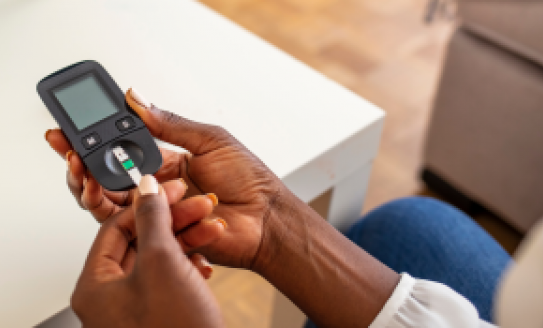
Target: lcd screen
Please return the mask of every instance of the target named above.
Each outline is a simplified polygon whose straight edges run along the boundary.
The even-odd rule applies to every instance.
[[[118,108],[94,75],[91,73],[68,83],[54,90],[53,93],[60,103],[69,117],[77,128],[77,129],[82,130],[118,112]]]

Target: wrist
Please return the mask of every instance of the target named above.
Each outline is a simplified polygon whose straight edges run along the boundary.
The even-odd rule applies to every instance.
[[[303,245],[310,234],[308,230],[312,226],[311,221],[316,219],[320,221],[325,221],[310,207],[302,201],[285,187],[277,195],[271,205],[267,215],[263,223],[263,232],[260,246],[252,265],[251,269],[268,280],[271,279],[276,268],[280,270],[284,259],[291,253],[294,248],[299,250],[304,248]]]
[[[369,326],[382,308],[392,293],[399,280],[399,276],[342,235],[311,208],[288,191],[276,204],[267,219],[259,253],[252,269],[266,279],[287,297],[320,326]],[[337,303],[338,299],[351,300]],[[366,305],[360,309],[360,304]]]

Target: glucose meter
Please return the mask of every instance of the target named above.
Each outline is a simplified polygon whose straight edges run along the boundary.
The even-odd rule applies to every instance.
[[[127,190],[139,183],[140,174],[154,174],[162,164],[162,156],[154,140],[144,124],[138,116],[125,101],[123,92],[103,67],[95,61],[83,61],[64,68],[42,79],[37,86],[39,95],[71,144],[95,179],[106,189],[114,191]]]

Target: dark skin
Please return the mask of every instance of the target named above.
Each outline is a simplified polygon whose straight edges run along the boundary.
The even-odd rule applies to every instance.
[[[125,99],[143,120],[152,134],[157,138],[187,149],[192,154],[180,154],[162,149],[164,164],[156,176],[160,182],[181,178],[187,182],[189,195],[214,192],[220,201],[210,217],[221,217],[228,226],[216,241],[196,249],[214,263],[229,266],[250,269],[258,273],[271,282],[321,327],[366,327],[373,321],[392,293],[399,280],[399,275],[385,266],[348,240],[322,219],[317,213],[291,193],[267,167],[238,141],[223,129],[219,127],[193,122],[152,106],[147,108],[133,97],[130,90]],[[89,199],[104,199],[100,202],[102,209],[94,208],[93,214],[100,221],[107,220],[112,207],[129,204],[133,197],[130,193],[112,193],[93,186],[89,187],[90,178],[84,189],[69,180],[70,188],[78,201],[84,205],[89,203]],[[53,148],[62,154],[69,150],[69,145],[59,130],[53,130],[47,134],[47,139]],[[174,228],[179,215],[172,209]],[[70,164],[70,172],[75,170]]]
[[[167,196],[163,188],[158,193],[140,195],[137,191],[131,208],[113,215],[102,226],[91,249],[84,268],[72,297],[72,308],[79,317],[85,328],[114,327],[178,327],[180,322],[185,327],[200,327],[207,328],[224,326],[217,303],[197,268],[186,256],[183,251],[186,247],[181,248],[171,231],[172,219]],[[187,221],[200,221],[212,212],[212,205],[199,201],[190,216],[186,215]],[[133,252],[130,246],[132,237],[138,235],[138,253]],[[147,176],[152,180],[157,184],[153,177]]]

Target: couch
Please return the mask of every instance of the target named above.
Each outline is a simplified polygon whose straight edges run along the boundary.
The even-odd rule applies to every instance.
[[[460,22],[450,42],[433,108],[426,140],[422,177],[431,188],[452,190],[472,202],[490,210],[502,218],[519,231],[526,232],[543,214],[543,1],[509,0],[462,0],[457,3]]]

